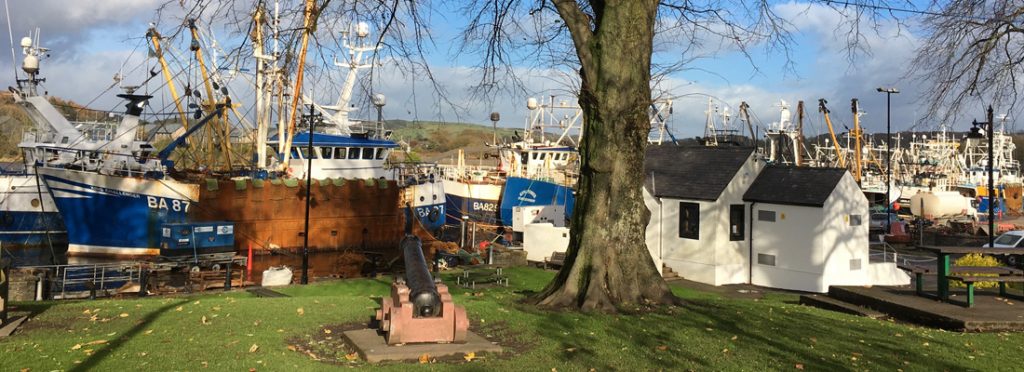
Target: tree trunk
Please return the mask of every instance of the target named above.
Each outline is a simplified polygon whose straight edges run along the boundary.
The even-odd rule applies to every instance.
[[[580,11],[575,0],[555,0],[555,4],[572,35],[581,64],[582,83],[579,102],[584,114],[584,133],[581,145],[581,176],[571,227],[571,235],[565,263],[555,279],[536,299],[539,306],[610,312],[643,306],[676,303],[665,281],[658,273],[645,243],[645,232],[650,214],[643,202],[642,190],[645,148],[650,127],[648,109],[651,102],[650,67],[657,1],[608,1],[595,7],[592,20]]]

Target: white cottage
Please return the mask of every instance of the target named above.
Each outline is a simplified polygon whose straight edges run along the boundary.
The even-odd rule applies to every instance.
[[[749,251],[755,262],[751,262],[749,277],[752,284],[768,287],[813,292],[827,292],[830,285],[871,285],[871,271],[877,269],[869,264],[868,201],[850,174],[845,169],[780,167],[770,166],[762,170],[743,196],[743,201],[749,203],[751,212]]]
[[[765,164],[754,153],[753,148],[733,147],[693,147],[666,145],[648,147],[646,155],[644,200],[651,213],[645,241],[660,272],[665,264],[686,279],[715,285],[747,283],[749,279],[748,203],[742,197]]]

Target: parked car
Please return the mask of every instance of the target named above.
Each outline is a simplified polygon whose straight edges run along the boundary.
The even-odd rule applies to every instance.
[[[1024,230],[1016,230],[1004,233],[995,238],[992,246],[998,248],[1015,248],[1024,247]],[[1017,267],[1022,263],[1022,257],[1019,255],[1003,255],[1002,260],[1010,266]],[[990,247],[990,244],[985,244],[984,247]]]
[[[900,217],[894,213],[886,213],[873,213],[870,215],[869,226],[869,230],[877,230],[884,231],[894,223],[901,221]],[[887,221],[887,214],[888,216],[888,224]]]

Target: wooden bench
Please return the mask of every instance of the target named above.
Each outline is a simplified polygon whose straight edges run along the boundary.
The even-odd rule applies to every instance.
[[[993,276],[978,276],[957,275],[946,277],[950,280],[956,280],[964,283],[967,287],[967,307],[974,307],[974,283],[981,282],[996,282],[999,284],[1000,292],[1000,296],[1006,296],[1006,283],[1011,282],[1024,283],[1024,276],[1020,275],[1004,275],[992,277]]]
[[[560,267],[563,266],[566,256],[566,252],[553,252],[551,256],[544,259],[544,268],[547,269],[549,265]]]

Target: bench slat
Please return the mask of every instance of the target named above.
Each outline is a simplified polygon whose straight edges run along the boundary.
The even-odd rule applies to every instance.
[[[1000,276],[996,277],[976,276],[948,276],[947,278],[951,280],[957,280],[963,282],[1007,282],[1024,282],[1024,276]]]

